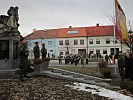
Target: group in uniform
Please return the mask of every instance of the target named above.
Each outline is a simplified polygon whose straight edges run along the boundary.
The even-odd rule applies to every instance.
[[[126,53],[122,53],[122,51],[119,51],[117,58],[118,60],[118,68],[121,79],[122,80],[126,79],[133,80],[133,73],[132,75],[133,69],[133,57],[131,53],[125,54]],[[28,61],[28,57],[27,42],[25,41],[21,41],[18,48],[18,55],[20,62],[19,66],[20,70],[20,78],[22,81],[24,77],[28,77],[27,76],[26,74],[28,73],[27,69],[29,65]],[[88,57],[83,56],[78,54],[72,55],[73,54],[68,54],[64,57],[65,59],[65,64],[74,64],[76,67],[81,59],[81,65],[85,65],[84,64],[86,58],[86,64],[88,64]],[[45,44],[42,44],[42,46],[41,51],[38,45],[38,42],[36,42],[34,47],[33,50],[35,59],[39,59],[40,57],[40,52],[42,55],[42,59],[45,59],[47,54],[47,49],[45,48]],[[59,64],[62,64],[62,57],[60,57],[62,56],[58,57],[59,60]],[[106,55],[105,60],[108,62],[109,57],[107,56]]]
[[[129,79],[129,80],[133,81],[133,57],[131,53],[127,53],[127,54],[121,52],[123,51],[120,51],[118,55],[118,67],[120,76],[122,81],[125,79]]]
[[[78,54],[72,55],[74,54],[67,54],[66,56],[65,54],[64,61],[65,59],[65,64],[74,64],[76,67],[78,65],[81,60],[81,65],[83,65],[85,60],[86,59],[88,59],[87,58]],[[88,65],[88,60],[86,60],[87,61],[86,65],[87,63]],[[60,60],[60,59],[59,58],[59,60]]]
[[[19,45],[18,50],[18,55],[20,63],[19,62],[20,74],[20,80],[23,81],[24,81],[24,78],[27,77],[28,78],[27,74],[30,72],[33,72],[35,70],[32,70],[31,64],[28,60],[28,52],[27,45],[27,41],[25,41],[22,39]],[[40,58],[40,49],[38,45],[38,42],[35,42],[35,45],[33,49],[34,57],[35,60]],[[45,44],[42,44],[41,52],[42,54],[42,60],[46,58],[47,53],[47,49],[45,48]]]

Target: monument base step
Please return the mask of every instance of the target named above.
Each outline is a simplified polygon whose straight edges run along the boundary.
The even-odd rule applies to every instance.
[[[19,75],[19,68],[15,68],[17,69],[5,70],[0,70],[0,77],[13,76],[17,75],[18,73]]]

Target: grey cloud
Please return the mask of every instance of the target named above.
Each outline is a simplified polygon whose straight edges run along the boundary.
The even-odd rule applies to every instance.
[[[113,15],[113,0],[0,0],[0,14],[6,14],[6,13],[10,6],[19,6],[19,12],[20,18],[19,23],[20,21],[20,26],[19,28],[22,34],[27,34],[31,33],[33,28],[41,29],[48,28],[53,28],[68,27],[69,25],[76,26],[91,26],[96,24],[97,23],[106,24],[110,22],[106,21],[109,19],[109,16]],[[125,12],[126,16],[131,20],[133,20],[133,14],[131,9],[132,9],[133,0],[119,0],[122,7]]]

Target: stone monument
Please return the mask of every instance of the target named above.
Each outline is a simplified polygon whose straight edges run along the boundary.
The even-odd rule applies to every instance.
[[[18,7],[9,7],[11,8],[7,11],[7,15],[0,15],[0,76],[9,75],[9,76],[14,75],[15,75],[18,70],[19,70],[18,66],[18,62],[19,62],[17,58],[18,58],[17,51],[18,53],[18,45],[20,41],[21,37],[20,32],[18,30],[19,25],[18,22],[19,18],[18,11]]]

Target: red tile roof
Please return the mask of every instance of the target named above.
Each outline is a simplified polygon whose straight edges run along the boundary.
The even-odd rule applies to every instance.
[[[85,27],[77,27],[65,28],[55,29],[51,29],[44,31],[46,30],[40,30],[34,31],[34,32],[30,34],[25,37],[26,40],[40,39],[45,38],[43,39],[48,38],[62,38],[77,37],[83,37],[87,36],[91,37],[100,36],[113,36],[113,26],[109,25],[111,26],[101,26]]]
[[[52,29],[48,30],[37,30],[30,34],[25,37],[26,40],[41,39],[44,38],[42,39],[49,38],[56,38],[57,36],[57,34],[58,30],[56,29]]]
[[[86,31],[85,27],[78,27],[74,28],[65,28],[59,29],[58,34],[58,38],[62,38],[73,37],[82,37],[87,35],[86,32]],[[72,32],[78,32],[74,34],[75,33]],[[73,34],[69,34],[69,33],[73,33]]]
[[[114,34],[113,30],[113,26],[109,25],[111,26],[98,26],[90,27],[86,27],[86,31],[88,36],[92,37],[99,36],[113,36],[113,32]]]

